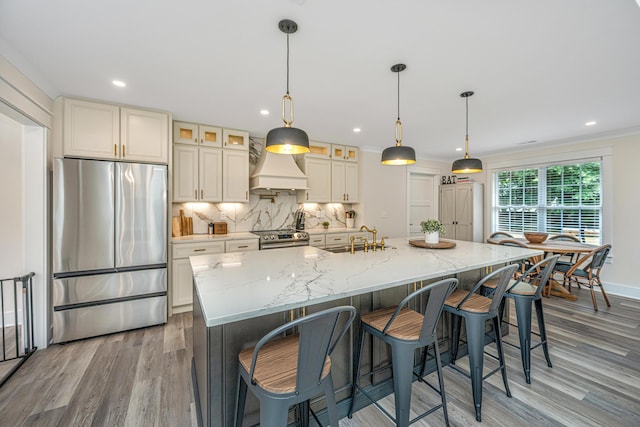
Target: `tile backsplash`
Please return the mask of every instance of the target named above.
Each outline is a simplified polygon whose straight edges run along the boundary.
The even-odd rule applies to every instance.
[[[343,205],[338,203],[324,204],[298,204],[295,192],[279,191],[273,191],[274,197],[261,196],[257,194],[250,194],[249,203],[172,203],[172,216],[179,216],[180,210],[184,210],[184,215],[193,218],[193,234],[206,234],[208,222],[225,221],[228,225],[228,232],[246,232],[256,230],[268,230],[293,227],[295,222],[294,217],[294,212],[300,208],[305,208],[305,229],[318,229],[323,227],[321,222],[328,221],[331,228],[345,228],[345,209],[351,209],[352,205]],[[263,147],[263,139],[250,137],[250,175],[252,174]]]

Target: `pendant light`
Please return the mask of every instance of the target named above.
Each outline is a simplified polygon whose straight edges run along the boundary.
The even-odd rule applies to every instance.
[[[466,126],[465,149],[465,156],[461,159],[455,160],[452,165],[452,173],[472,173],[483,172],[482,163],[480,159],[469,157],[469,147],[468,124],[468,98],[474,94],[473,90],[462,93],[460,96],[466,99]]]
[[[279,22],[279,28],[287,37],[287,63],[286,68],[287,72],[286,83],[286,93],[282,98],[282,118],[285,126],[272,129],[267,133],[265,148],[268,152],[283,154],[300,154],[309,152],[309,139],[307,133],[300,129],[292,127],[294,116],[294,107],[293,100],[289,93],[289,35],[297,31],[297,25],[293,20],[285,19]],[[288,121],[286,115],[286,105],[288,100],[289,106],[290,116]]]
[[[406,146],[402,146],[402,124],[400,120],[400,72],[406,69],[406,64],[396,64],[391,67],[392,72],[398,73],[398,116],[395,125],[395,138],[396,142],[395,146],[389,147],[384,150],[382,154],[381,163],[387,165],[406,165],[415,163],[416,159],[415,152],[413,148]]]

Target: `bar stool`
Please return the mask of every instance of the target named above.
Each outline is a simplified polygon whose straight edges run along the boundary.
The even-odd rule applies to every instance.
[[[451,367],[471,378],[474,403],[477,421],[481,422],[482,383],[483,379],[501,370],[507,396],[512,397],[508,385],[503,351],[499,317],[499,308],[509,281],[518,267],[516,263],[499,269],[481,279],[470,291],[456,289],[445,301],[444,310],[452,314],[451,346],[450,350],[451,358]],[[499,367],[483,377],[485,334],[485,325],[487,320],[492,320],[499,363]],[[466,326],[470,373],[454,365],[457,358],[461,321],[464,317]],[[486,281],[498,278],[498,282],[494,291],[490,296],[483,296],[476,293]]]
[[[437,324],[443,309],[444,301],[457,285],[457,279],[451,278],[434,283],[416,291],[404,298],[398,306],[374,311],[361,316],[359,342],[355,359],[352,395],[352,400],[348,415],[351,419],[358,390],[399,426],[405,427],[437,410],[443,408],[445,424],[449,426],[440,354],[436,331]],[[362,389],[358,384],[361,358],[365,339],[365,332],[370,334],[391,346],[392,356],[391,366],[382,366],[363,376],[367,377],[384,369],[392,368],[395,403],[395,419]],[[441,395],[441,403],[409,422],[412,378],[413,374]],[[424,362],[419,376],[414,371],[414,356],[416,348],[426,349],[433,343],[439,384],[437,389],[423,379],[425,367]],[[424,315],[406,306],[412,300],[428,291],[429,295]],[[426,363],[426,352],[423,357]]]
[[[514,300],[517,321],[517,325],[509,324],[518,328],[521,358],[527,384],[531,383],[530,369],[531,359],[531,350],[541,345],[549,368],[552,367],[548,349],[542,302],[542,291],[546,287],[560,254],[544,259],[531,267],[516,281],[509,284],[504,296]],[[539,331],[540,342],[531,347],[532,305],[535,305]],[[504,301],[501,308],[500,320],[504,309]]]
[[[331,374],[331,354],[337,344],[349,328],[355,316],[355,308],[350,306],[341,306],[319,312],[300,318],[274,329],[266,335],[253,347],[240,351],[235,426],[242,427],[247,388],[260,400],[260,426],[283,427],[287,425],[289,406],[303,403],[320,394],[326,394],[327,409],[331,427],[338,427],[338,418]],[[298,327],[298,334],[278,338],[277,337],[293,327]],[[339,320],[346,318],[346,322],[338,327]]]

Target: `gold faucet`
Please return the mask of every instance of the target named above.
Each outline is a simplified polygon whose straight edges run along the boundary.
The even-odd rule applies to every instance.
[[[352,255],[355,254],[355,250],[354,245],[355,238],[356,237],[352,236],[350,238],[350,252]]]
[[[367,230],[365,231],[370,232],[373,234],[373,241],[371,244],[372,248],[373,246],[373,251],[376,251],[377,245],[376,241],[377,235],[377,231],[375,225],[373,229],[373,230],[368,228],[366,225],[362,225],[359,231]]]

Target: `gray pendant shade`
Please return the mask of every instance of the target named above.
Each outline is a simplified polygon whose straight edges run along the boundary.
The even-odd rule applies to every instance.
[[[381,159],[381,163],[387,165],[401,165],[412,164],[416,162],[415,150],[411,147],[399,145],[388,147],[389,148],[384,149]]]
[[[269,131],[266,137],[265,149],[270,152],[284,154],[300,154],[309,152],[309,139],[307,133],[299,128],[287,127],[279,127]]]
[[[463,158],[454,161],[452,167],[452,173],[473,173],[482,172],[483,168],[481,160],[476,158]]]

